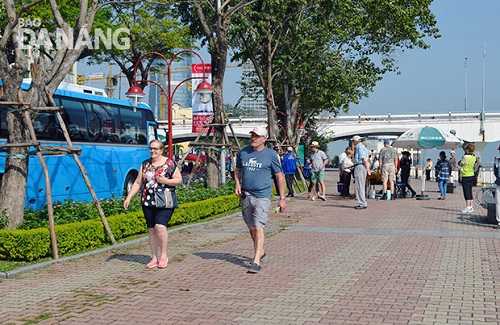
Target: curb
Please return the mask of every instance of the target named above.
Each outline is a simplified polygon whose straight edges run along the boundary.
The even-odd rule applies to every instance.
[[[57,263],[65,262],[81,258],[101,254],[113,250],[134,246],[148,241],[148,236],[146,236],[119,244],[109,246],[95,250],[70,256],[65,257],[54,260],[47,261],[31,265],[21,267],[5,272],[0,272],[0,279],[13,278],[22,274],[41,269],[51,265]],[[170,233],[190,228],[190,227],[208,224],[214,221],[219,220],[223,220],[232,217],[237,216],[241,212],[237,212],[232,214],[219,218],[204,222],[196,223],[178,227],[173,229],[169,230],[169,234]]]

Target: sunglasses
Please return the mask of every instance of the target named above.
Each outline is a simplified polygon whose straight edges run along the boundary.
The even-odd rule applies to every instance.
[[[150,147],[149,150],[152,151],[160,150],[162,148],[156,147]]]

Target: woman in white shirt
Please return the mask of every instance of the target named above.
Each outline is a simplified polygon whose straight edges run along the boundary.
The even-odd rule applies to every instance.
[[[352,171],[354,164],[352,161],[353,152],[351,149],[347,149],[346,152],[346,157],[344,158],[343,165],[342,182],[344,185],[343,192],[342,190],[341,196],[346,197],[350,197],[349,189],[350,187]]]

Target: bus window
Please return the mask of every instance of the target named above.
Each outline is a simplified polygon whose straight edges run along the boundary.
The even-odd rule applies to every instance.
[[[101,117],[98,110],[96,111],[91,103],[87,103],[84,105],[87,112],[87,130],[89,137],[89,141],[94,142],[98,142],[99,138],[101,134]]]
[[[142,115],[142,110],[133,111],[132,109],[123,109],[120,111],[121,115],[121,142],[123,143],[146,144],[146,134],[145,121]]]
[[[147,122],[148,132],[148,138],[149,136],[148,144],[152,141],[156,139],[157,139],[157,127],[156,123],[152,122]]]
[[[146,122],[144,117],[143,115],[143,111],[141,110],[137,112],[140,112],[139,119],[140,117],[140,122],[139,126],[143,126],[138,128],[139,133],[138,131],[138,141],[137,139],[138,144],[142,144],[143,145],[147,144],[147,130],[145,126]]]
[[[78,141],[88,141],[88,136],[86,124],[86,114],[83,103],[79,101],[66,99],[65,98],[60,100],[60,105],[63,106],[63,119],[66,125],[71,140]]]
[[[119,142],[119,138],[116,132],[116,123],[115,116],[113,110],[108,104],[102,104],[92,103],[92,109],[94,120],[98,119],[100,124],[99,137],[94,141],[103,142]]]
[[[37,139],[42,140],[64,140],[63,134],[56,117],[54,114],[40,114],[36,119],[34,123],[34,128]]]

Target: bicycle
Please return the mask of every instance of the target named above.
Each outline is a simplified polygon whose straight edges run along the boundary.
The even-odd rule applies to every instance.
[[[478,189],[475,194],[475,199],[476,203],[486,209],[488,208],[488,204],[496,204],[495,192],[496,190],[496,185],[487,185]]]

